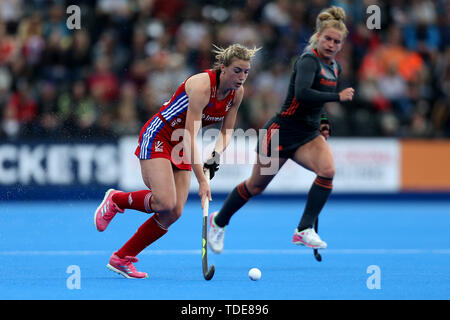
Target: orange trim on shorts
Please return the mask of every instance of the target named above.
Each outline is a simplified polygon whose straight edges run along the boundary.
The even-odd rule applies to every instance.
[[[276,123],[275,122],[271,124],[267,130],[263,139],[263,146],[262,147],[266,154],[268,155],[270,150],[270,145],[271,139],[276,130],[277,130],[281,127]],[[264,144],[265,142],[266,144],[265,146]]]
[[[268,145],[270,145],[271,139],[273,135],[274,133],[275,135],[276,130],[278,130],[280,126],[277,124],[275,122],[270,130],[269,136],[268,139]]]
[[[267,132],[268,134],[274,124],[273,122],[269,127],[265,133],[263,138],[262,141],[262,145],[261,147],[266,154],[268,153],[268,139]]]

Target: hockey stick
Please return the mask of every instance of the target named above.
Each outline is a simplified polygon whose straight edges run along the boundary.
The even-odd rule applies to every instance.
[[[202,237],[202,262],[203,274],[204,278],[209,281],[214,277],[215,268],[212,264],[210,268],[208,268],[207,249],[207,228],[208,220],[209,202],[209,198],[207,197],[204,204],[203,210],[203,214]],[[206,178],[209,184],[210,173],[209,170],[206,170],[205,173]]]
[[[317,261],[320,262],[322,261],[322,258],[318,251],[318,249],[313,249],[314,256]],[[318,223],[319,221],[318,216],[314,225],[314,229],[316,232],[317,234],[318,228]]]

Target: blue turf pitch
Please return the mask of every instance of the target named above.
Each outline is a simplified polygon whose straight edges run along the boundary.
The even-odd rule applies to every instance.
[[[440,200],[329,200],[321,216],[319,233],[328,244],[328,249],[322,251],[323,261],[319,263],[313,257],[312,250],[293,246],[290,241],[304,205],[304,200],[255,198],[234,216],[226,234],[224,251],[220,256],[209,252],[209,263],[216,266],[216,274],[209,283],[203,279],[201,265],[201,238],[202,212],[196,195],[191,195],[181,219],[175,223],[164,237],[141,253],[137,269],[148,272],[150,278],[143,280],[128,280],[110,271],[105,267],[111,253],[119,248],[149,216],[134,210],[116,217],[104,233],[97,232],[93,225],[93,212],[99,203],[78,201],[58,202],[0,202],[0,299],[86,299],[229,300],[373,299],[450,299],[450,201]],[[73,273],[67,272],[70,266],[76,266],[80,270],[79,288],[69,289]],[[262,279],[256,282],[248,280],[247,271],[256,266],[262,271]],[[379,288],[369,289],[368,284],[375,283],[368,277],[379,275]],[[224,199],[216,199],[211,204],[211,211],[220,207]],[[370,272],[370,265],[379,268],[377,275]]]

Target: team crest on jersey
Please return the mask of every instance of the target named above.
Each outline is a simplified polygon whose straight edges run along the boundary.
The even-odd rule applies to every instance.
[[[227,104],[225,110],[227,113],[231,107],[233,101],[230,99]]]
[[[163,152],[163,142],[158,140],[158,141],[155,142],[155,152]]]
[[[178,119],[174,119],[170,124],[173,128],[175,126],[180,123],[181,123],[182,119],[181,121],[181,118],[176,118]]]

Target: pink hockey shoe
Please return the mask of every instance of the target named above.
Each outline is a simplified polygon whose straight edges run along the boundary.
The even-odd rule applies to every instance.
[[[109,264],[107,264],[107,268],[127,278],[132,279],[141,279],[148,278],[147,273],[137,271],[135,267],[132,263],[134,262],[138,262],[138,258],[131,256],[127,256],[123,259],[119,257],[114,253],[110,259]]]
[[[97,230],[100,232],[104,231],[117,213],[123,213],[125,210],[120,209],[112,200],[112,196],[116,193],[121,192],[113,189],[109,189],[106,193],[103,200],[95,212],[94,219],[94,224]]]

